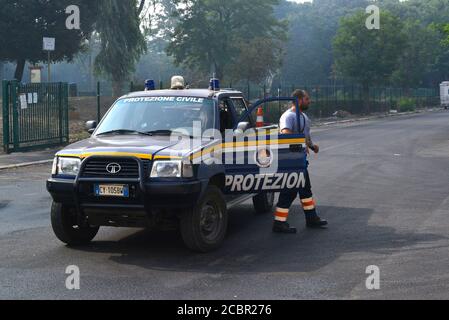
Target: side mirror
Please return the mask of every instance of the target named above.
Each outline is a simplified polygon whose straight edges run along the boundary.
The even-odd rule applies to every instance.
[[[87,121],[85,127],[86,127],[86,131],[91,134],[94,132],[97,127],[97,121]]]
[[[235,131],[234,129],[234,134],[237,135],[243,135],[251,126],[249,122],[243,122],[239,123],[236,129]]]

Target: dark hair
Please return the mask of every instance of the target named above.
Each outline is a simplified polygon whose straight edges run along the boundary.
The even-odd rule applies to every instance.
[[[292,93],[292,97],[295,97],[299,99],[303,99],[307,94],[306,91],[298,89],[296,90]]]

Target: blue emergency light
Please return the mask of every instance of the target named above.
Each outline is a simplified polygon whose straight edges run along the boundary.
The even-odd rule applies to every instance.
[[[213,78],[210,81],[210,90],[216,91],[220,91],[220,84],[219,79]]]
[[[150,91],[155,90],[155,81],[153,80],[146,80],[145,83],[145,89],[146,91]]]

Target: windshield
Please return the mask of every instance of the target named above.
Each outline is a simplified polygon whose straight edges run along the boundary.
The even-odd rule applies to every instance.
[[[157,134],[175,132],[187,133],[193,136],[195,121],[197,126],[201,125],[201,132],[211,129],[215,129],[215,109],[213,100],[209,99],[192,97],[142,97],[138,98],[130,98],[119,100],[109,112],[96,131],[96,135],[106,134],[111,132],[126,133],[150,133]]]

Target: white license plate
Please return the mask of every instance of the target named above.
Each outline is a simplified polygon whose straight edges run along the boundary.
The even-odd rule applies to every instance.
[[[95,185],[95,194],[96,196],[115,197],[129,197],[129,186],[125,185]]]

